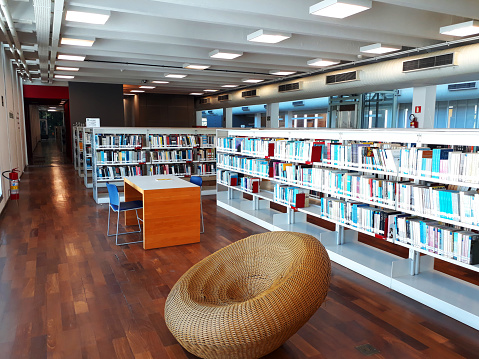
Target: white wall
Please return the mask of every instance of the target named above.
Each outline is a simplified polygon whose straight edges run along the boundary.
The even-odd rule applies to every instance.
[[[0,44],[0,94],[3,98],[3,105],[0,97],[0,171],[10,170],[16,167],[22,173],[27,162],[26,155],[26,149],[24,119],[22,81],[16,74],[10,60],[3,50],[3,44]],[[0,203],[0,213],[6,204],[9,193],[9,181],[2,177],[0,182],[2,190],[3,197]]]

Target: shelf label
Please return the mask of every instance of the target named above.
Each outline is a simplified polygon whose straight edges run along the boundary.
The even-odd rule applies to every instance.
[[[85,127],[100,127],[100,118],[86,118],[86,123]]]

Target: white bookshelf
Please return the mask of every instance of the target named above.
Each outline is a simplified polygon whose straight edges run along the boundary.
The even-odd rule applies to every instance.
[[[83,171],[83,140],[82,142],[83,135],[82,131],[83,127],[83,124],[77,123],[72,127],[72,136],[73,162],[74,168],[80,176]]]
[[[86,188],[93,188],[93,161],[92,138],[92,128],[83,127],[83,149],[84,147],[83,156],[83,170],[84,184]]]
[[[217,205],[226,209],[269,230],[289,230],[311,234],[320,240],[325,246],[331,259],[339,264],[344,266],[479,330],[479,287],[434,270],[434,257],[479,273],[479,264],[472,265],[395,240],[395,244],[409,249],[409,258],[405,259],[358,242],[357,237],[359,232],[375,236],[364,228],[359,228],[352,223],[345,222],[342,218],[332,218],[326,215],[319,205],[312,205],[302,208],[287,206],[287,213],[281,213],[271,208],[271,202],[281,203],[275,200],[272,192],[263,190],[258,193],[247,193],[253,200],[243,200],[245,192],[238,186],[232,186],[217,180]],[[384,130],[380,129],[368,130],[326,129],[322,130],[262,129],[243,130],[235,129],[218,129],[216,138],[227,137],[250,137],[268,139],[320,140],[357,141],[388,142],[422,145],[439,145],[472,146],[479,145],[479,130]],[[274,183],[280,183],[320,192],[327,196],[364,203],[386,209],[396,210],[458,226],[464,229],[477,229],[476,226],[431,215],[420,214],[416,211],[402,211],[397,202],[384,204],[378,203],[377,199],[355,196],[351,193],[340,193],[326,184],[317,187],[303,183],[287,181],[283,178],[277,178],[256,174],[243,168],[227,166],[218,162],[218,168],[266,179]],[[402,174],[398,171],[394,173],[368,168],[360,168],[349,163],[323,163],[315,164],[326,169],[340,169],[353,170],[363,175],[374,175],[380,179],[424,181],[478,188],[478,184],[460,181]],[[231,148],[217,147],[218,157],[223,154],[256,158],[266,158],[263,154],[253,153]],[[336,231],[329,231],[306,221],[307,215],[323,219],[336,224]],[[296,163],[296,161],[286,161],[282,158],[283,162]]]

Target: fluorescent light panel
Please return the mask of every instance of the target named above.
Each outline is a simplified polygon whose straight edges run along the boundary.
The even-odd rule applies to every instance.
[[[236,52],[224,51],[216,49],[209,53],[209,56],[213,58],[226,59],[234,59],[243,55],[243,52]]]
[[[152,83],[159,84],[167,84],[170,82],[168,81],[160,81],[154,80],[156,81],[151,81]]]
[[[77,67],[70,67],[58,66],[57,65],[56,70],[61,71],[79,71],[79,68]]]
[[[95,41],[95,39],[94,38],[86,39],[71,37],[62,37],[61,42],[62,45],[69,45],[87,47],[91,47]]]
[[[376,43],[374,44],[369,45],[361,47],[360,48],[360,52],[366,53],[379,54],[383,54],[391,52],[400,50],[399,46],[380,44],[382,43]]]
[[[136,95],[133,93],[125,93],[122,95]]]
[[[458,36],[462,37],[463,36],[467,36],[479,33],[479,21],[475,20],[465,22],[456,24],[442,27],[440,29],[440,33],[445,35]]]
[[[203,92],[216,92],[219,90],[211,89],[207,89],[203,90]]]
[[[315,59],[307,61],[307,65],[311,66],[324,67],[333,65],[341,63],[339,62],[341,61],[325,59],[318,58],[316,59]]]
[[[200,96],[204,94],[200,92],[198,93],[193,92],[188,95]]]
[[[249,41],[265,43],[278,43],[291,37],[293,35],[290,33],[283,33],[267,31],[260,29],[248,35],[247,36],[247,40]]]
[[[188,75],[180,74],[166,74],[163,76],[170,78],[184,78]]]
[[[372,0],[324,0],[310,7],[309,12],[314,15],[337,18],[341,19],[369,9],[372,7]]]
[[[199,70],[204,70],[210,67],[209,65],[203,65],[193,64],[189,64],[185,63],[184,65],[183,63],[183,68]]]
[[[286,76],[291,75],[296,73],[297,72],[292,71],[273,70],[269,72],[271,75]]]
[[[67,10],[65,20],[75,22],[103,25],[106,23],[110,16],[110,12],[96,13],[98,12],[88,12],[72,10]]]
[[[59,75],[58,74],[54,75],[55,78],[60,79],[72,79],[76,76],[70,75]]]
[[[242,82],[249,83],[259,83],[265,81],[262,79],[243,79]]]
[[[157,87],[153,86],[141,86],[138,88],[143,89],[154,89]]]
[[[136,93],[142,93],[146,91],[142,90],[132,90],[129,92]]]
[[[220,87],[227,88],[234,88],[239,86],[237,85],[224,85]]]
[[[85,60],[85,56],[72,55],[60,54],[58,56],[58,60],[62,60],[77,61],[83,61]]]

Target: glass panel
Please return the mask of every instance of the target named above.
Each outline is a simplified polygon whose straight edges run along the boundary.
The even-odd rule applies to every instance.
[[[445,102],[440,102],[436,103],[435,124],[435,128],[448,128],[448,103],[447,101]]]

